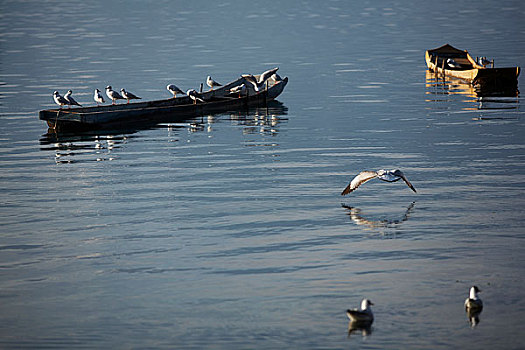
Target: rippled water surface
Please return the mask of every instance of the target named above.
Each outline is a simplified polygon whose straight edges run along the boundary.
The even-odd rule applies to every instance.
[[[424,51],[448,43],[477,55],[494,58],[497,66],[525,66],[525,6],[520,2],[478,1],[475,6],[447,1],[439,5],[452,11],[428,11],[429,3],[348,2],[342,1],[289,3],[265,2],[76,2],[4,1],[0,2],[0,165],[1,196],[0,227],[0,348],[67,348],[296,349],[519,348],[523,345],[524,286],[525,128],[522,96],[480,98],[472,88],[460,82],[438,79],[425,71]],[[147,100],[170,97],[164,86],[172,82],[184,89],[197,88],[208,74],[224,84],[242,73],[258,73],[275,66],[291,80],[277,103],[264,108],[198,117],[190,120],[80,134],[48,133],[47,125],[38,119],[38,110],[54,107],[51,92],[72,90],[79,103],[91,106],[94,88],[123,87]],[[359,170],[401,168],[419,192],[414,194],[401,182],[390,184],[372,180],[345,198],[339,193]],[[345,309],[357,307],[364,296],[374,301],[375,322],[369,332],[349,331]],[[470,286],[478,285],[485,305],[477,326],[471,326],[462,306]]]

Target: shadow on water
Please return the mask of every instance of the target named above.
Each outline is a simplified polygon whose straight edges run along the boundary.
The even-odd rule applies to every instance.
[[[467,309],[466,312],[469,323],[471,327],[471,328],[475,328],[480,322],[480,320],[479,315],[481,314],[481,310],[477,310]]]
[[[187,118],[164,116],[156,120],[142,123],[109,124],[100,129],[92,130],[71,130],[61,131],[51,128],[40,139],[41,151],[55,151],[55,162],[60,163],[72,163],[78,161],[75,156],[88,154],[97,156],[93,160],[100,161],[114,159],[112,152],[131,140],[138,137],[137,133],[148,130],[161,129],[166,129],[168,139],[174,141],[181,132],[195,133],[204,132],[209,133],[213,131],[213,124],[226,119],[233,125],[241,126],[244,134],[262,133],[275,136],[279,131],[279,124],[288,119],[281,117],[287,114],[287,107],[280,102],[275,100],[269,102],[267,106],[199,116]]]
[[[350,321],[348,325],[348,329],[347,338],[351,338],[352,333],[353,334],[361,333],[361,336],[366,337],[371,335],[373,330],[371,324],[365,325],[364,325]]]
[[[442,78],[427,70],[426,73],[426,92],[427,97],[426,102],[430,102],[438,104],[452,102],[460,102],[459,111],[471,111],[479,114],[478,117],[473,118],[473,120],[499,120],[517,119],[517,115],[504,115],[497,113],[502,112],[515,111],[519,109],[519,91],[516,87],[505,90],[495,90],[485,86],[479,85],[475,86],[456,78],[446,77]],[[446,106],[437,105],[435,109],[437,110],[446,108]],[[494,115],[494,112],[499,115]],[[484,114],[492,113],[488,115]]]
[[[347,215],[349,215],[352,222],[357,225],[361,226],[365,226],[369,229],[387,228],[391,228],[396,226],[408,220],[415,206],[415,202],[412,202],[407,208],[405,212],[401,218],[376,220],[367,218],[365,216],[360,208],[352,207],[342,203],[341,206],[347,211]]]

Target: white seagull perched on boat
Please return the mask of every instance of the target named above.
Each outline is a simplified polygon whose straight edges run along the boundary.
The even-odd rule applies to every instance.
[[[475,311],[479,312],[482,310],[483,306],[482,300],[476,294],[482,291],[476,286],[472,286],[470,289],[469,297],[465,300],[465,309],[468,311]]]
[[[363,171],[356,176],[354,178],[342,192],[341,195],[346,195],[357,189],[361,185],[368,181],[377,177],[381,180],[388,182],[395,182],[401,179],[415,192],[417,192],[413,185],[407,179],[402,171],[398,169],[392,170],[384,170],[382,169],[377,171]]]
[[[60,108],[64,105],[69,105],[69,103],[64,97],[60,95],[58,91],[54,91],[53,96],[53,98],[56,104],[60,106],[59,108]]]
[[[280,74],[274,73],[271,77],[275,82],[276,83],[280,82],[281,80],[282,82],[282,78],[278,75]]]
[[[176,98],[176,94],[180,94],[184,95],[185,93],[175,85],[174,84],[170,84],[168,85],[167,86],[167,90],[171,93],[173,94],[173,98]]]
[[[215,81],[210,77],[212,76],[207,76],[206,84],[210,87],[210,90],[213,90],[214,87],[219,87],[223,85]]]
[[[98,105],[104,103],[105,103],[105,101],[102,94],[101,93],[99,89],[95,89],[94,92],[94,100],[97,104]]]
[[[485,67],[486,66],[492,63],[492,62],[486,59],[486,57],[480,57],[479,59],[479,63]]]
[[[258,79],[254,76],[251,74],[242,74],[241,76],[249,83],[253,86],[255,91],[258,92],[263,88],[267,80],[275,74],[279,68],[277,67],[272,69],[271,69],[261,73]]]
[[[197,101],[202,102],[206,102],[201,98],[200,98],[196,90],[192,89],[190,89],[187,91],[187,95],[193,100],[193,104],[196,104]]]
[[[71,96],[72,94],[72,90],[68,90],[64,97],[68,102],[69,105],[73,105],[82,106]]]
[[[268,70],[264,72],[259,76],[258,83],[261,84],[265,82],[276,73],[279,68],[280,67],[275,67],[275,68]]]
[[[129,104],[129,100],[134,99],[141,99],[141,98],[137,96],[132,93],[127,91],[123,88],[122,87],[121,92],[122,96],[126,99],[128,104]]]
[[[458,69],[463,67],[453,59],[449,58],[448,58],[446,62],[449,67]]]
[[[230,93],[237,94],[239,95],[239,99],[243,93],[244,94],[245,94],[247,89],[245,84],[241,84],[241,85],[236,86],[230,89]]]
[[[106,88],[106,95],[112,100],[112,104],[115,104],[115,101],[119,99],[125,99],[116,91],[112,90],[112,87],[108,85]]]
[[[374,320],[374,316],[370,307],[371,305],[375,305],[368,299],[363,299],[361,303],[360,309],[351,309],[353,310],[347,309],[346,313],[351,323],[364,325],[368,325],[372,324]]]

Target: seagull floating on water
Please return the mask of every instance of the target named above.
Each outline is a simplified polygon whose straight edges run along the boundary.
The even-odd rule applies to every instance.
[[[210,87],[210,90],[213,90],[214,87],[219,87],[223,85],[215,81],[210,77],[212,76],[207,76],[206,84]]]
[[[245,94],[247,89],[245,84],[241,84],[241,85],[236,86],[230,89],[230,93],[237,94],[239,95],[239,99],[243,93],[244,94]]]
[[[180,94],[184,95],[185,93],[175,85],[174,84],[170,84],[168,85],[167,86],[167,90],[171,93],[173,94],[173,98],[176,98],[176,94]]]
[[[410,183],[401,170],[397,169],[393,170],[384,170],[383,169],[376,171],[363,171],[357,175],[343,191],[340,195],[346,195],[357,189],[361,185],[368,181],[377,177],[381,180],[388,182],[395,182],[401,179],[415,192],[417,192],[413,185]]]
[[[374,318],[370,305],[375,305],[368,299],[363,299],[361,303],[361,308],[352,310],[348,309],[346,312],[349,319],[351,323],[357,324],[368,325],[373,324]]]
[[[201,99],[195,89],[189,89],[186,94],[193,100],[193,104],[196,104],[197,101],[201,102],[205,102],[202,98]]]
[[[69,102],[64,97],[60,95],[58,91],[54,91],[53,96],[53,98],[56,104],[60,106],[59,108],[60,108],[64,105],[69,105]]]
[[[98,105],[102,103],[105,103],[105,101],[102,94],[101,93],[99,89],[95,89],[94,92],[94,100],[97,104]]]
[[[137,96],[132,93],[127,91],[123,88],[122,87],[121,92],[122,96],[126,99],[128,104],[129,104],[129,100],[134,99],[141,99],[141,98]]]
[[[481,311],[483,307],[483,305],[482,301],[477,295],[477,293],[481,292],[477,286],[472,286],[470,289],[469,299],[468,297],[465,301],[465,308],[468,312],[468,310],[477,311]]]
[[[72,94],[72,90],[68,90],[64,97],[68,102],[69,105],[73,105],[82,106],[71,96]]]
[[[112,104],[115,104],[115,101],[119,99],[125,99],[116,91],[112,90],[112,87],[108,85],[106,88],[106,95],[112,100]]]

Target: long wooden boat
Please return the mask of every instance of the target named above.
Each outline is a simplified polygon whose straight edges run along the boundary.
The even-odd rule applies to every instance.
[[[265,88],[259,91],[255,91],[252,85],[242,77],[214,90],[202,92],[199,96],[205,101],[194,104],[189,96],[143,102],[88,107],[53,109],[39,111],[39,119],[46,121],[50,128],[74,130],[95,129],[103,128],[112,125],[116,126],[128,123],[152,123],[169,115],[171,119],[178,117],[185,119],[205,114],[231,111],[244,108],[261,106],[276,98],[281,94],[288,82],[288,77],[281,80],[268,79]],[[234,93],[230,93],[230,89],[243,83],[247,88],[245,93],[241,95]]]
[[[493,60],[490,67],[480,64],[470,56],[467,50],[462,51],[448,44],[441,46],[441,47],[426,51],[425,58],[428,69],[438,75],[457,78],[465,81],[475,86],[487,87],[496,90],[508,90],[517,88],[518,81],[517,79],[520,73],[520,67],[494,68],[494,62]]]

